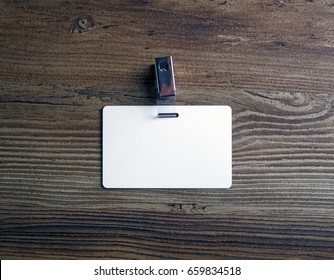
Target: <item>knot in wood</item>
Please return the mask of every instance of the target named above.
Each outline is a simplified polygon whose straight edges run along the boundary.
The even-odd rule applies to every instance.
[[[91,31],[95,26],[95,22],[92,16],[82,16],[78,18],[77,19],[75,23],[75,28],[78,32],[82,33],[83,32]]]

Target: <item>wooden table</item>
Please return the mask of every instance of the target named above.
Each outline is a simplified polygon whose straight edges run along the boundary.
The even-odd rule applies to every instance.
[[[81,1],[1,0],[0,129],[0,186],[1,208],[0,255],[2,259],[97,259],[316,259],[334,258],[334,1],[223,0],[201,1]],[[233,186],[228,190],[192,189],[104,189],[101,184],[101,109],[107,105],[155,105],[155,87],[152,66],[154,57],[173,55],[177,88],[177,103],[181,105],[230,105],[233,111]]]

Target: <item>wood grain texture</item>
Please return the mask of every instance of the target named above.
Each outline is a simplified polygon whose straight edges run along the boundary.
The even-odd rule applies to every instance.
[[[0,253],[1,259],[78,259],[101,258],[119,259],[334,259],[334,34],[333,29],[334,1],[272,0],[186,1],[73,1],[9,0],[0,2],[0,81],[0,191],[1,199]],[[107,105],[150,105],[155,103],[154,78],[151,67],[154,57],[172,54],[176,75],[178,105],[230,105],[233,111],[233,185],[229,190],[183,189],[104,190],[101,184],[101,109]],[[76,29],[76,19],[89,15],[95,22],[85,33]]]

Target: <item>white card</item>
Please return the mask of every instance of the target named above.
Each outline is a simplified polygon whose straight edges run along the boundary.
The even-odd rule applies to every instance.
[[[176,106],[176,111],[180,116],[176,118],[157,118],[158,112],[157,106],[106,106],[103,110],[103,187],[108,188],[229,188],[232,183],[232,113],[230,106]]]

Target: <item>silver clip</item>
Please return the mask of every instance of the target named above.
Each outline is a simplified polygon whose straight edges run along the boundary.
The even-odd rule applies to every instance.
[[[171,55],[166,57],[160,57],[155,59],[156,87],[157,85],[157,101],[158,109],[162,107],[159,106],[169,105],[170,107],[164,107],[167,108],[175,108],[175,100],[176,92],[174,76],[174,72],[172,59]],[[178,113],[172,112],[158,112],[158,118],[164,118],[179,117]]]

